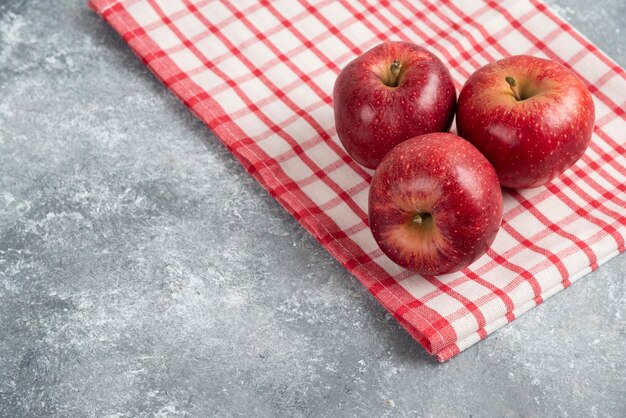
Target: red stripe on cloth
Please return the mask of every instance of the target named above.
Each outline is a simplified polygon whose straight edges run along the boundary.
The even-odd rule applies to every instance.
[[[476,304],[469,299],[454,290],[454,288],[449,286],[432,276],[424,276],[425,279],[435,286],[442,292],[452,297],[458,301],[464,306],[462,307],[459,314],[464,316],[467,312],[475,318],[478,328],[479,329],[483,328],[487,323],[484,316]]]
[[[255,27],[253,23],[242,15],[240,21],[244,23],[246,27],[255,33],[257,39],[265,44],[276,56],[279,61],[285,64],[298,75],[300,84],[302,81],[309,86],[318,96],[322,100],[327,103],[331,103],[331,97],[328,93],[321,90],[318,85],[315,84],[310,76],[301,70],[289,59],[288,55],[284,54],[268,37],[263,34],[259,28]],[[196,12],[194,12],[205,25],[210,25],[202,15],[200,15]],[[234,12],[236,9],[228,4],[224,5]],[[327,35],[317,40],[318,42],[324,39]],[[303,17],[307,16],[304,12],[300,15]],[[258,74],[263,74],[263,71],[259,71]],[[190,3],[185,0],[186,5]]]
[[[569,240],[583,251],[589,260],[592,269],[597,268],[597,258],[595,254],[587,244],[572,234],[567,232],[560,226],[556,223],[552,222],[527,200],[522,197],[518,192],[510,191],[511,195],[517,199],[522,205],[550,230]]]

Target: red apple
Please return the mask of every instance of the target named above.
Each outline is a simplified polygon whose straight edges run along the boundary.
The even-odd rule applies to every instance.
[[[333,92],[334,112],[337,134],[348,153],[354,160],[368,168],[376,168],[386,153],[399,143],[415,136],[432,132],[449,130],[454,116],[456,93],[449,71],[435,55],[416,45],[404,42],[387,42],[373,48],[349,63],[340,73],[335,83]]]
[[[529,188],[543,185],[566,170],[582,156],[592,135],[595,117],[594,105],[590,93],[576,75],[560,64],[547,60],[530,56],[511,56],[483,67],[470,76],[460,93],[456,120],[458,133],[477,147],[493,165],[503,186],[514,188]]]
[[[502,219],[503,198],[497,176],[492,166],[474,146],[458,136],[448,133],[432,133],[410,139],[398,145],[386,155],[374,174],[369,193],[369,224],[373,235],[381,250],[395,263],[424,275],[437,275],[457,271],[467,266],[484,254],[494,240]]]

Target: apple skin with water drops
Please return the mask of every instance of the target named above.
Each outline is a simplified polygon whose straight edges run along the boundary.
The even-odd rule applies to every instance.
[[[569,69],[552,61],[530,56],[519,55],[506,58],[484,66],[471,75],[463,87],[459,97],[456,122],[458,134],[476,146],[493,165],[503,186],[511,188],[531,188],[545,184],[562,173],[582,156],[592,136],[595,118],[595,110],[591,95],[581,80]]]
[[[381,250],[393,261],[401,266],[424,275],[438,275],[461,270],[482,256],[493,243],[501,223],[503,207],[502,191],[495,170],[482,154],[470,142],[450,133],[432,133],[412,138],[399,144],[386,155],[376,170],[370,186],[368,215],[371,231]]]
[[[357,163],[374,170],[385,155],[396,145],[410,138],[426,133],[449,130],[454,116],[456,101],[456,91],[449,71],[437,57],[422,47],[406,42],[387,42],[374,47],[352,61],[340,72],[333,89],[334,114],[338,136],[348,153]]]

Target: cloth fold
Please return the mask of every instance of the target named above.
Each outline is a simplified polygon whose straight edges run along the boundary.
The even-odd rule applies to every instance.
[[[513,0],[501,1],[457,0],[412,2],[408,0],[370,2],[323,0],[230,1],[190,0],[91,0],[88,5],[112,26],[152,72],[206,124],[243,165],[337,260],[350,270],[421,345],[444,362],[625,250],[626,224],[626,72],[538,0]],[[493,245],[486,255],[461,272],[437,277],[420,277],[393,264],[378,248],[367,225],[367,195],[372,172],[353,162],[338,141],[333,120],[332,87],[337,74],[353,57],[386,40],[402,40],[422,45],[438,55],[451,71],[458,91],[473,70],[508,55],[529,54],[561,62],[577,73],[591,91],[596,108],[596,126],[589,149],[577,164],[546,186],[528,190],[505,192],[503,224]]]

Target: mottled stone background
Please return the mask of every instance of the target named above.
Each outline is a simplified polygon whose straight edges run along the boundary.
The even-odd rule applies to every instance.
[[[86,0],[0,0],[0,417],[73,416],[322,416],[625,416],[625,329],[624,308],[626,257],[622,255],[443,366],[434,362],[359,284],[262,189],[200,122],[149,73],[112,29],[86,8]],[[549,0],[555,9],[621,64],[626,65],[625,37],[626,7],[623,0],[583,1]]]

